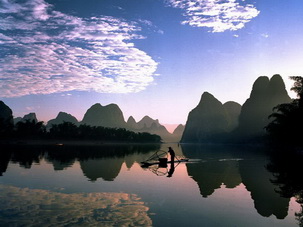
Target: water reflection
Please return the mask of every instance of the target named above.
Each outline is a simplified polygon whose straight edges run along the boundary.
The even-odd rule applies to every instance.
[[[290,197],[283,197],[277,192],[278,186],[273,184],[271,181],[274,175],[267,171],[266,166],[268,162],[268,158],[264,149],[264,148],[255,147],[229,146],[189,146],[182,146],[184,154],[190,158],[201,158],[201,162],[190,164],[187,167],[189,175],[196,181],[200,189],[200,193],[205,198],[213,194],[215,190],[219,188],[223,183],[228,188],[234,188],[242,183],[245,185],[247,190],[251,192],[251,196],[254,202],[255,208],[260,215],[267,217],[274,215],[279,219],[284,219],[287,215],[290,201]]]
[[[247,190],[251,192],[251,196],[254,201],[255,207],[259,214],[265,217],[269,217],[273,214],[279,219],[283,219],[287,216],[288,212],[290,197],[281,197],[279,193],[277,193],[278,186],[271,183],[273,175],[266,170],[266,166],[268,161],[264,155],[255,155],[248,159],[244,160],[240,162],[239,170],[241,174],[242,178],[242,182],[246,185]]]
[[[84,175],[89,179],[92,181],[96,181],[99,177],[106,181],[113,181],[118,175],[121,169],[122,164],[124,163],[124,159],[122,158],[108,158],[104,159],[91,159],[80,161],[80,165]]]
[[[172,165],[168,164],[166,168],[153,167],[156,174],[165,177],[157,177],[149,171],[140,167],[140,162],[146,160],[157,150],[167,150],[168,145],[164,144],[160,147],[156,145],[129,146],[125,145],[88,146],[78,147],[69,146],[45,147],[9,147],[0,152],[0,191],[0,197],[5,198],[7,209],[0,204],[0,215],[9,216],[9,206],[17,207],[24,206],[15,204],[9,202],[8,191],[15,192],[11,195],[18,197],[15,202],[23,204],[24,196],[40,198],[45,195],[45,200],[59,198],[75,206],[82,200],[86,202],[86,197],[92,197],[86,208],[92,212],[102,216],[101,211],[95,207],[95,201],[102,200],[106,205],[114,201],[104,202],[111,198],[118,198],[127,197],[126,202],[135,209],[143,210],[143,225],[151,225],[160,226],[173,224],[183,226],[179,223],[187,224],[184,215],[193,221],[187,226],[209,226],[214,224],[218,218],[225,219],[228,226],[242,226],[246,219],[257,220],[250,226],[262,226],[277,224],[283,226],[287,226],[294,223],[294,213],[289,217],[291,210],[290,206],[295,197],[302,202],[302,191],[303,187],[298,167],[302,163],[302,159],[291,160],[284,157],[280,158],[266,155],[266,149],[258,147],[206,145],[201,146],[191,145],[174,146],[177,155],[182,155],[190,159],[190,163],[185,163]],[[41,205],[43,210],[50,203],[42,200],[38,201],[28,202],[28,209]],[[115,212],[116,206],[120,206],[119,202],[114,205],[110,205],[106,213]],[[302,223],[302,209],[297,215],[297,219]],[[56,204],[61,209],[71,209],[63,204]],[[42,172],[38,177],[28,175],[37,173],[41,168]],[[236,200],[227,197],[236,193]],[[148,207],[154,215],[146,214]],[[135,203],[139,198],[146,203]],[[21,208],[20,215],[27,215]],[[107,194],[97,194],[101,191],[111,193]],[[68,222],[73,221],[66,217],[62,217]],[[294,163],[294,165],[285,165],[285,162]],[[131,194],[135,194],[134,200],[130,199]],[[96,220],[88,215],[87,220]],[[79,208],[78,212],[87,213]],[[27,171],[16,171],[17,168],[23,170]],[[129,215],[127,208],[124,212]],[[71,210],[71,216],[75,215]],[[27,176],[23,175],[29,172]]]
[[[1,202],[0,205],[0,214],[1,226],[152,226],[152,222],[147,213],[149,209],[137,196],[125,193],[77,193],[67,194],[45,190],[37,189],[22,188],[11,186],[0,185]]]
[[[303,155],[302,151],[300,152],[293,150],[282,148],[278,148],[280,149],[275,149],[272,153],[270,157],[270,162],[266,165],[267,170],[273,174],[271,181],[274,185],[278,186],[278,190],[275,191],[281,195],[279,196],[286,198],[295,197],[297,202],[301,205],[301,211],[295,214],[300,226],[303,226],[303,190],[302,171]]]
[[[1,177],[8,167],[9,162],[18,163],[21,167],[29,169],[34,163],[39,164],[42,159],[44,159],[48,162],[51,163],[56,171],[63,170],[73,165],[77,161],[79,162],[84,175],[91,181],[95,181],[99,178],[108,181],[113,181],[119,174],[122,165],[125,161],[129,169],[136,162],[144,160],[149,152],[159,149],[159,145],[105,145],[101,146],[11,146],[5,147],[4,151],[1,152],[0,171]]]

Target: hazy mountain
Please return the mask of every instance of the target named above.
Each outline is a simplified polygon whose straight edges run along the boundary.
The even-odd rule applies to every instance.
[[[11,109],[2,101],[0,101],[0,119],[5,122],[12,124],[13,124],[13,113]]]
[[[138,125],[134,118],[131,116],[128,118],[126,125],[127,123],[127,129],[134,130],[134,129],[137,130],[138,129]]]
[[[28,121],[26,120],[33,121],[36,123],[38,122],[38,120],[35,113],[30,113],[26,115],[24,115],[23,120]]]
[[[59,112],[56,118],[54,119],[49,120],[47,124],[47,126],[48,128],[52,126],[52,125],[56,125],[61,124],[65,122],[70,122],[76,125],[80,124],[79,123],[77,119],[73,116],[70,114],[63,112]]]
[[[85,124],[93,126],[99,126],[115,128],[126,128],[126,123],[124,119],[123,114],[120,108],[115,104],[110,104],[106,106],[102,106],[102,105],[98,103],[96,104],[95,104],[87,110],[81,123],[81,124]]]
[[[174,130],[172,135],[174,139],[174,141],[179,142],[181,140],[183,133],[185,129],[185,126],[181,124],[179,124],[175,130]]]
[[[222,103],[209,93],[205,91],[202,95],[200,102],[189,114],[188,117],[184,132],[182,137],[181,142],[201,142],[212,141],[216,140],[216,136],[226,133],[229,129],[229,116]]]
[[[136,122],[134,118],[132,116],[128,119],[126,128],[129,130],[131,130],[137,132],[147,132],[153,134],[159,135],[164,140],[162,141],[171,142],[177,142],[180,140],[176,140],[174,136],[170,133],[168,131],[164,126],[160,124],[158,119],[155,120],[148,116],[144,116],[139,122]]]
[[[150,128],[153,126],[151,125],[155,125],[152,127],[159,127],[160,125],[159,120],[157,119],[155,120],[149,117],[149,116],[145,116],[137,123],[137,127],[140,129],[145,128]]]
[[[263,135],[265,132],[264,127],[271,121],[267,118],[272,112],[273,108],[279,104],[283,103],[287,103],[291,101],[285,88],[284,82],[280,75],[275,75],[270,79],[265,76],[260,77],[254,82],[252,90],[250,96],[243,105],[239,119],[239,125],[233,134],[234,136],[239,137],[246,138],[244,137],[251,138],[257,136]]]
[[[36,124],[38,121],[38,120],[35,113],[30,113],[23,116],[23,118],[21,117],[14,118],[14,124],[16,124],[21,121],[23,122],[30,121],[32,122],[33,120]]]
[[[23,118],[21,117],[17,117],[13,119],[14,123],[15,124],[16,124],[21,121],[23,121]]]
[[[231,101],[230,101],[223,104],[224,109],[225,109],[228,116],[228,122],[229,122],[227,130],[229,132],[236,128],[238,126],[239,122],[239,116],[241,112],[241,105],[238,103]]]
[[[287,103],[291,101],[285,88],[284,82],[280,75],[275,75],[270,79],[264,76],[258,78],[253,85],[253,86],[250,96],[242,106],[240,104],[233,102],[228,102],[223,105],[209,93],[205,92],[202,96],[201,100],[198,106],[189,113],[186,125],[182,138],[182,142],[210,142],[231,140],[236,141],[246,141],[262,135],[265,133],[264,127],[271,121],[267,118],[272,112],[274,107],[282,103]]]

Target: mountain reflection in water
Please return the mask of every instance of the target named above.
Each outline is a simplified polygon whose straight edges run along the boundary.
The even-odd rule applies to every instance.
[[[266,166],[269,160],[262,149],[263,148],[249,147],[205,146],[201,147],[193,146],[183,146],[183,151],[186,156],[190,156],[202,158],[206,162],[195,163],[187,166],[188,173],[199,185],[201,195],[204,197],[208,197],[223,184],[228,188],[234,188],[242,183],[245,185],[247,190],[250,191],[256,209],[259,214],[265,217],[273,215],[280,219],[284,219],[287,215],[290,198],[282,198],[276,191],[278,190],[278,186],[271,183],[273,175],[267,171]]]
[[[46,203],[66,209],[73,209],[51,199],[56,197],[79,205],[87,197],[93,197],[92,201],[87,201],[86,205],[78,210],[75,223],[80,223],[84,216],[96,224],[101,220],[108,219],[109,226],[115,226],[115,217],[110,215],[120,204],[111,205],[105,210],[98,210],[96,200],[118,197],[112,201],[118,201],[124,197],[130,200],[122,206],[119,215],[129,225],[164,226],[216,226],[220,218],[226,220],[220,226],[266,226],[270,225],[281,226],[295,226],[299,224],[302,208],[293,198],[297,195],[293,193],[285,193],[282,186],[286,184],[284,179],[278,178],[280,165],[276,165],[265,153],[265,148],[243,146],[189,145],[164,144],[160,146],[156,145],[131,145],[77,146],[11,146],[0,152],[0,197],[3,202],[0,208],[0,222],[14,224],[20,219],[12,217],[26,214],[25,208],[20,210],[15,207],[24,206],[24,198],[32,202],[25,206],[29,209],[34,206],[41,206],[42,212]],[[172,145],[177,155],[183,155],[191,160],[189,163],[176,164],[172,167],[169,163],[166,169],[154,166],[152,171],[140,167],[140,162],[146,160],[157,150],[165,150]],[[130,209],[141,211],[144,218],[126,218]],[[49,202],[32,200],[29,197],[41,197],[48,194]],[[66,217],[65,224],[71,224],[72,220]],[[168,178],[160,176],[170,176],[172,168],[175,173]],[[47,219],[45,212],[41,218]],[[103,219],[99,219],[95,216],[101,215]],[[156,171],[164,174],[152,174]],[[23,170],[31,170],[29,174]],[[13,201],[9,196],[15,197]],[[94,211],[96,215],[90,216]],[[73,216],[75,211],[70,211]]]

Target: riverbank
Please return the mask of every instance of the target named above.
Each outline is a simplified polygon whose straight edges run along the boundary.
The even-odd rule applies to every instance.
[[[0,146],[11,146],[9,145],[29,146],[33,145],[33,146],[37,145],[58,146],[95,146],[114,145],[118,145],[116,144],[123,145],[129,145],[146,144],[144,145],[153,144],[163,144],[161,143],[157,143],[145,142],[147,143],[141,142],[136,142],[116,141],[107,141],[87,140],[67,140],[51,139],[53,140],[47,139],[48,140],[36,139],[27,140],[25,139],[19,140],[15,140],[11,139],[13,140],[0,140]]]

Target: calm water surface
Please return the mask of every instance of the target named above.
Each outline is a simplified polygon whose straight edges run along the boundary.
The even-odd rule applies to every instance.
[[[255,147],[205,146],[179,146],[175,144],[164,144],[160,147],[154,146],[128,146],[124,145],[73,147],[60,146],[48,147],[22,147],[8,148],[0,152],[0,226],[196,226],[299,226],[296,214],[301,214],[301,207],[293,197],[282,197],[280,191],[280,185],[273,183],[276,175],[268,170],[269,159],[263,152],[262,148]],[[177,155],[189,157],[191,162],[176,164],[174,170],[169,163],[166,169],[155,166],[148,168],[142,168],[139,163],[145,160],[158,150],[166,150],[172,145]],[[168,171],[173,172],[172,177],[168,177]]]

